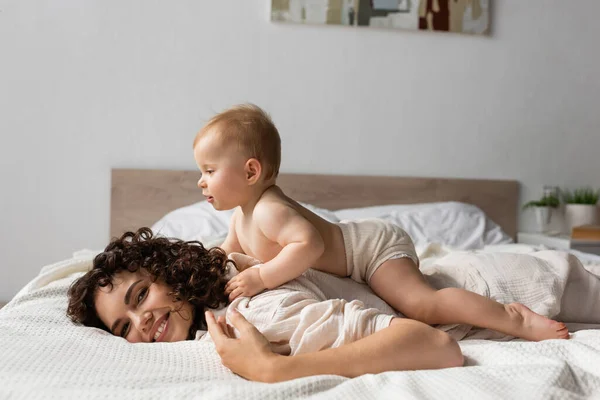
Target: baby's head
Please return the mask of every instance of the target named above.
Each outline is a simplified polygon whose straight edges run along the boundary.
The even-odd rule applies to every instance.
[[[150,228],[142,228],[135,232],[127,232],[120,238],[114,239],[105,250],[94,258],[92,269],[73,283],[68,292],[69,300],[67,314],[74,322],[102,329],[133,342],[177,341],[189,339],[197,330],[205,327],[203,308],[215,308],[227,303],[227,297],[224,293],[228,259],[220,248],[205,249],[200,242],[190,242],[154,236]]]
[[[281,141],[278,131],[268,114],[253,104],[243,104],[231,108],[213,117],[198,133],[193,144],[195,158],[202,175],[198,185],[215,208],[221,210],[230,209],[242,204],[250,192],[261,191],[275,183],[279,170],[281,159]]]

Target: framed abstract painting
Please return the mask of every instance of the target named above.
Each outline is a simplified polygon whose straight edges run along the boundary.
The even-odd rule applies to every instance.
[[[489,34],[490,16],[490,0],[272,0],[271,21],[306,24],[333,25],[414,30],[425,30],[484,35]]]

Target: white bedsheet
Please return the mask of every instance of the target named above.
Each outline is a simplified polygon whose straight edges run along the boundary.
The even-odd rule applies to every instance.
[[[193,397],[206,399],[223,398],[265,399],[307,397],[327,399],[414,398],[464,399],[469,398],[559,399],[600,397],[600,330],[582,330],[574,333],[570,340],[556,340],[534,343],[516,340],[506,342],[479,340],[460,341],[468,367],[432,371],[390,372],[351,379],[334,376],[315,376],[272,385],[249,382],[230,373],[220,362],[210,341],[193,341],[159,344],[130,344],[103,331],[71,325],[65,316],[67,288],[74,278],[91,266],[89,256],[81,255],[44,268],[0,313],[0,348],[3,353],[3,361],[0,365],[0,398],[172,398]],[[378,303],[364,286],[360,288],[352,282],[317,273],[312,274],[325,293],[337,292],[366,301]],[[433,267],[442,256],[448,256],[448,250],[435,246],[422,249],[425,263]],[[561,312],[553,307],[562,301],[556,298],[543,306],[552,312]],[[563,277],[554,279],[560,289]],[[593,271],[598,266],[591,263],[586,267]],[[510,251],[529,252],[521,247]],[[457,253],[450,252],[450,257],[457,257]]]

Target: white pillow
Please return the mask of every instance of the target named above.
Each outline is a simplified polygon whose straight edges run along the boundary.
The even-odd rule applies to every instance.
[[[311,204],[301,202],[297,202],[300,204],[304,207],[328,221],[334,223],[336,223],[340,221],[335,212],[328,209],[325,209],[317,207]]]
[[[457,202],[440,202],[436,203],[410,204],[406,205],[390,205],[339,210],[334,212],[340,220],[370,218],[380,218],[394,223],[402,227],[411,237],[416,245],[422,245],[427,243],[436,242],[459,249],[474,249],[481,248],[485,245],[510,243],[514,241],[479,208],[473,205]]]
[[[181,239],[187,241],[192,240],[207,241],[217,237],[226,237],[229,226],[229,222],[234,210],[220,211],[215,210],[207,201],[202,201],[197,203],[174,210],[165,215],[151,227],[154,232],[163,236]]]
[[[321,208],[305,203],[299,203],[332,223],[344,220],[371,218],[380,218],[397,224],[407,231],[416,245],[436,242],[459,249],[476,249],[487,245],[513,243],[512,239],[480,209],[473,205],[457,202],[442,202],[401,205],[393,205],[366,207],[333,211]],[[219,245],[223,242],[228,232],[229,222],[234,210],[216,211],[206,200],[177,209],[165,215],[151,227],[154,232],[164,236],[188,240],[199,240],[207,247]]]
[[[223,242],[228,232],[230,219],[233,214],[234,210],[220,211],[215,210],[212,205],[206,201],[202,201],[197,203],[174,210],[165,215],[158,221],[152,225],[151,229],[157,234],[168,237],[176,238],[188,241],[193,240],[201,241],[207,247],[215,246]],[[335,214],[330,210],[324,209],[308,204],[299,202],[301,205],[327,220],[331,222],[340,222]]]

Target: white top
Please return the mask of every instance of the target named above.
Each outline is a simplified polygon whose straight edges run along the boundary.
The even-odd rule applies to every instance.
[[[293,355],[312,352],[336,347],[359,340],[389,326],[391,319],[397,314],[385,302],[373,295],[369,288],[347,279],[341,279],[316,270],[308,270],[301,276],[275,289],[269,290],[252,297],[238,297],[226,309],[235,308],[263,333],[272,344],[272,348],[275,352],[286,355]],[[210,334],[200,330],[195,337],[201,341],[210,340]],[[225,309],[215,310],[216,315],[227,314]]]

